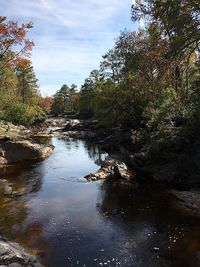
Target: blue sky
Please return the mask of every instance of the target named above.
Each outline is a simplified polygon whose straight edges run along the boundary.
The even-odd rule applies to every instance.
[[[70,84],[74,83],[80,86],[89,74],[91,70],[98,68],[101,57],[107,50],[113,46],[115,38],[119,35],[120,30],[127,28],[132,30],[136,27],[130,20],[131,0],[61,0],[0,0],[0,5],[1,15],[5,15],[9,19],[21,22],[26,22],[33,21],[34,27],[29,34],[29,38],[34,40],[35,44],[32,59],[34,68],[39,81],[41,91],[43,95],[51,95],[65,83]]]

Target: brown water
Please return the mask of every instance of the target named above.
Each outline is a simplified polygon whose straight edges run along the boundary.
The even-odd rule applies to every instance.
[[[16,168],[14,174],[8,172],[4,178],[8,179],[12,189],[23,196],[12,199],[0,196],[0,234],[18,242],[38,257],[43,264],[48,267],[70,267],[74,266],[89,267],[105,266],[115,267],[119,266],[128,267],[157,267],[161,266],[188,267],[195,267],[200,266],[200,220],[182,213],[176,209],[174,198],[160,185],[155,186],[144,185],[137,189],[103,182],[94,182],[88,183],[84,180],[83,176],[98,169],[101,161],[105,156],[98,148],[83,141],[64,140],[54,138],[52,141],[55,146],[55,151],[49,159],[43,162]]]

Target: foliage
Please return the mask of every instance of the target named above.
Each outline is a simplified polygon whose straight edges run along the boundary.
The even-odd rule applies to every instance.
[[[1,105],[0,114],[0,119],[6,120],[15,123],[19,123],[24,125],[29,126],[35,123],[36,122],[41,122],[45,120],[46,116],[44,112],[39,106],[35,105],[30,105],[22,103],[20,98],[18,96],[14,95],[9,95],[2,93],[0,95],[0,107]]]
[[[44,120],[46,116],[40,107],[41,103],[41,95],[40,97],[38,82],[36,77],[30,60],[31,52],[34,43],[26,37],[28,30],[32,28],[32,23],[19,25],[18,22],[11,21],[7,21],[5,17],[0,16],[0,115],[2,119],[26,125],[30,125],[38,121]]]
[[[41,99],[41,103],[40,105],[43,110],[46,114],[50,114],[51,112],[53,100],[52,97],[42,97]]]
[[[144,146],[145,151],[157,151],[167,145],[177,145],[181,142],[185,142],[200,134],[200,59],[199,55],[200,49],[200,6],[197,0],[192,1],[150,0],[143,1],[135,0],[136,4],[132,8],[132,19],[135,21],[144,17],[146,24],[146,29],[141,29],[137,32],[130,32],[126,31],[122,32],[116,41],[115,46],[104,55],[100,64],[100,69],[92,71],[82,87],[80,93],[80,112],[85,112],[90,116],[97,118],[100,124],[107,128],[120,126],[120,127],[131,130],[133,134],[133,140],[138,139]]]
[[[65,84],[56,92],[56,93],[53,97],[53,101],[51,111],[56,115],[67,113],[72,114],[76,112],[78,107],[79,107],[79,98],[76,90],[77,86],[74,84],[73,83],[70,87]]]

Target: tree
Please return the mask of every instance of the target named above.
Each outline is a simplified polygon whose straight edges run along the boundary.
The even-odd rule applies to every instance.
[[[199,0],[167,0],[163,1],[159,0],[146,0],[142,1],[137,1],[137,4],[132,6],[132,19],[135,21],[139,19],[143,16],[149,21],[156,23],[161,29],[164,35],[169,39],[170,43],[170,48],[168,56],[172,54],[177,55],[182,54],[188,50],[192,53],[196,48],[199,52],[200,38],[200,15],[199,17],[200,9],[200,5]]]
[[[88,78],[86,78],[84,83],[81,88],[80,95],[80,112],[85,114],[86,116],[90,117],[94,115],[95,101],[95,96],[96,92],[100,86],[104,79],[102,72],[98,70],[92,70]]]
[[[23,103],[29,104],[32,102],[36,101],[36,98],[40,97],[39,96],[39,90],[38,79],[37,79],[33,69],[33,66],[28,63],[27,63],[23,61],[25,60],[21,61],[17,64],[17,74],[18,78],[17,91],[18,94],[21,98]]]
[[[78,98],[76,97],[77,93],[76,90],[77,86],[74,84],[70,85],[72,86],[70,87],[65,84],[56,92],[56,93],[53,97],[52,112],[56,114],[56,115],[64,113],[72,113],[76,111],[77,107],[77,102],[76,104]]]
[[[46,97],[42,97],[41,100],[41,106],[44,111],[46,114],[50,114],[52,109],[53,100],[52,97],[48,97],[48,96]]]
[[[29,29],[33,27],[32,23],[22,24],[21,26],[17,23],[19,22],[10,21],[6,22],[6,17],[0,16],[0,45],[1,43],[0,50],[0,62],[1,62],[3,66],[11,65],[20,60],[25,58],[25,59],[30,57],[30,51],[31,51],[34,44],[33,42],[26,38],[26,35]]]
[[[32,124],[37,121],[45,120],[45,115],[39,105],[40,103],[40,95],[36,77],[30,60],[31,52],[34,43],[27,38],[27,31],[32,28],[32,23],[30,23],[19,25],[18,22],[11,21],[7,21],[5,17],[0,16],[0,118],[17,123],[22,123],[28,125]]]

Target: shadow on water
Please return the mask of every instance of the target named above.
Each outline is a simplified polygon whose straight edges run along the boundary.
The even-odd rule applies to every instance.
[[[172,266],[176,267],[183,266],[200,266],[200,219],[187,215],[175,208],[175,199],[169,194],[164,186],[156,184],[134,189],[130,187],[104,182],[101,187],[101,192],[100,201],[97,206],[99,211],[108,222],[120,228],[126,237],[122,245],[123,249],[133,255],[132,266]]]
[[[41,163],[35,163],[22,168],[18,167],[14,172],[8,172],[4,175],[13,191],[19,193],[12,197],[5,195],[0,195],[0,234],[20,243],[33,254],[38,256],[39,260],[47,267],[71,267],[75,266],[88,267],[106,266],[114,267],[118,266],[129,267],[151,267],[168,266],[177,267],[181,266],[194,267],[200,266],[200,220],[194,217],[190,217],[178,211],[174,206],[174,200],[164,187],[158,185],[135,188],[104,182],[87,183],[83,178],[86,174],[96,171],[106,155],[97,147],[81,140],[63,139],[54,138],[55,151],[49,159]]]

